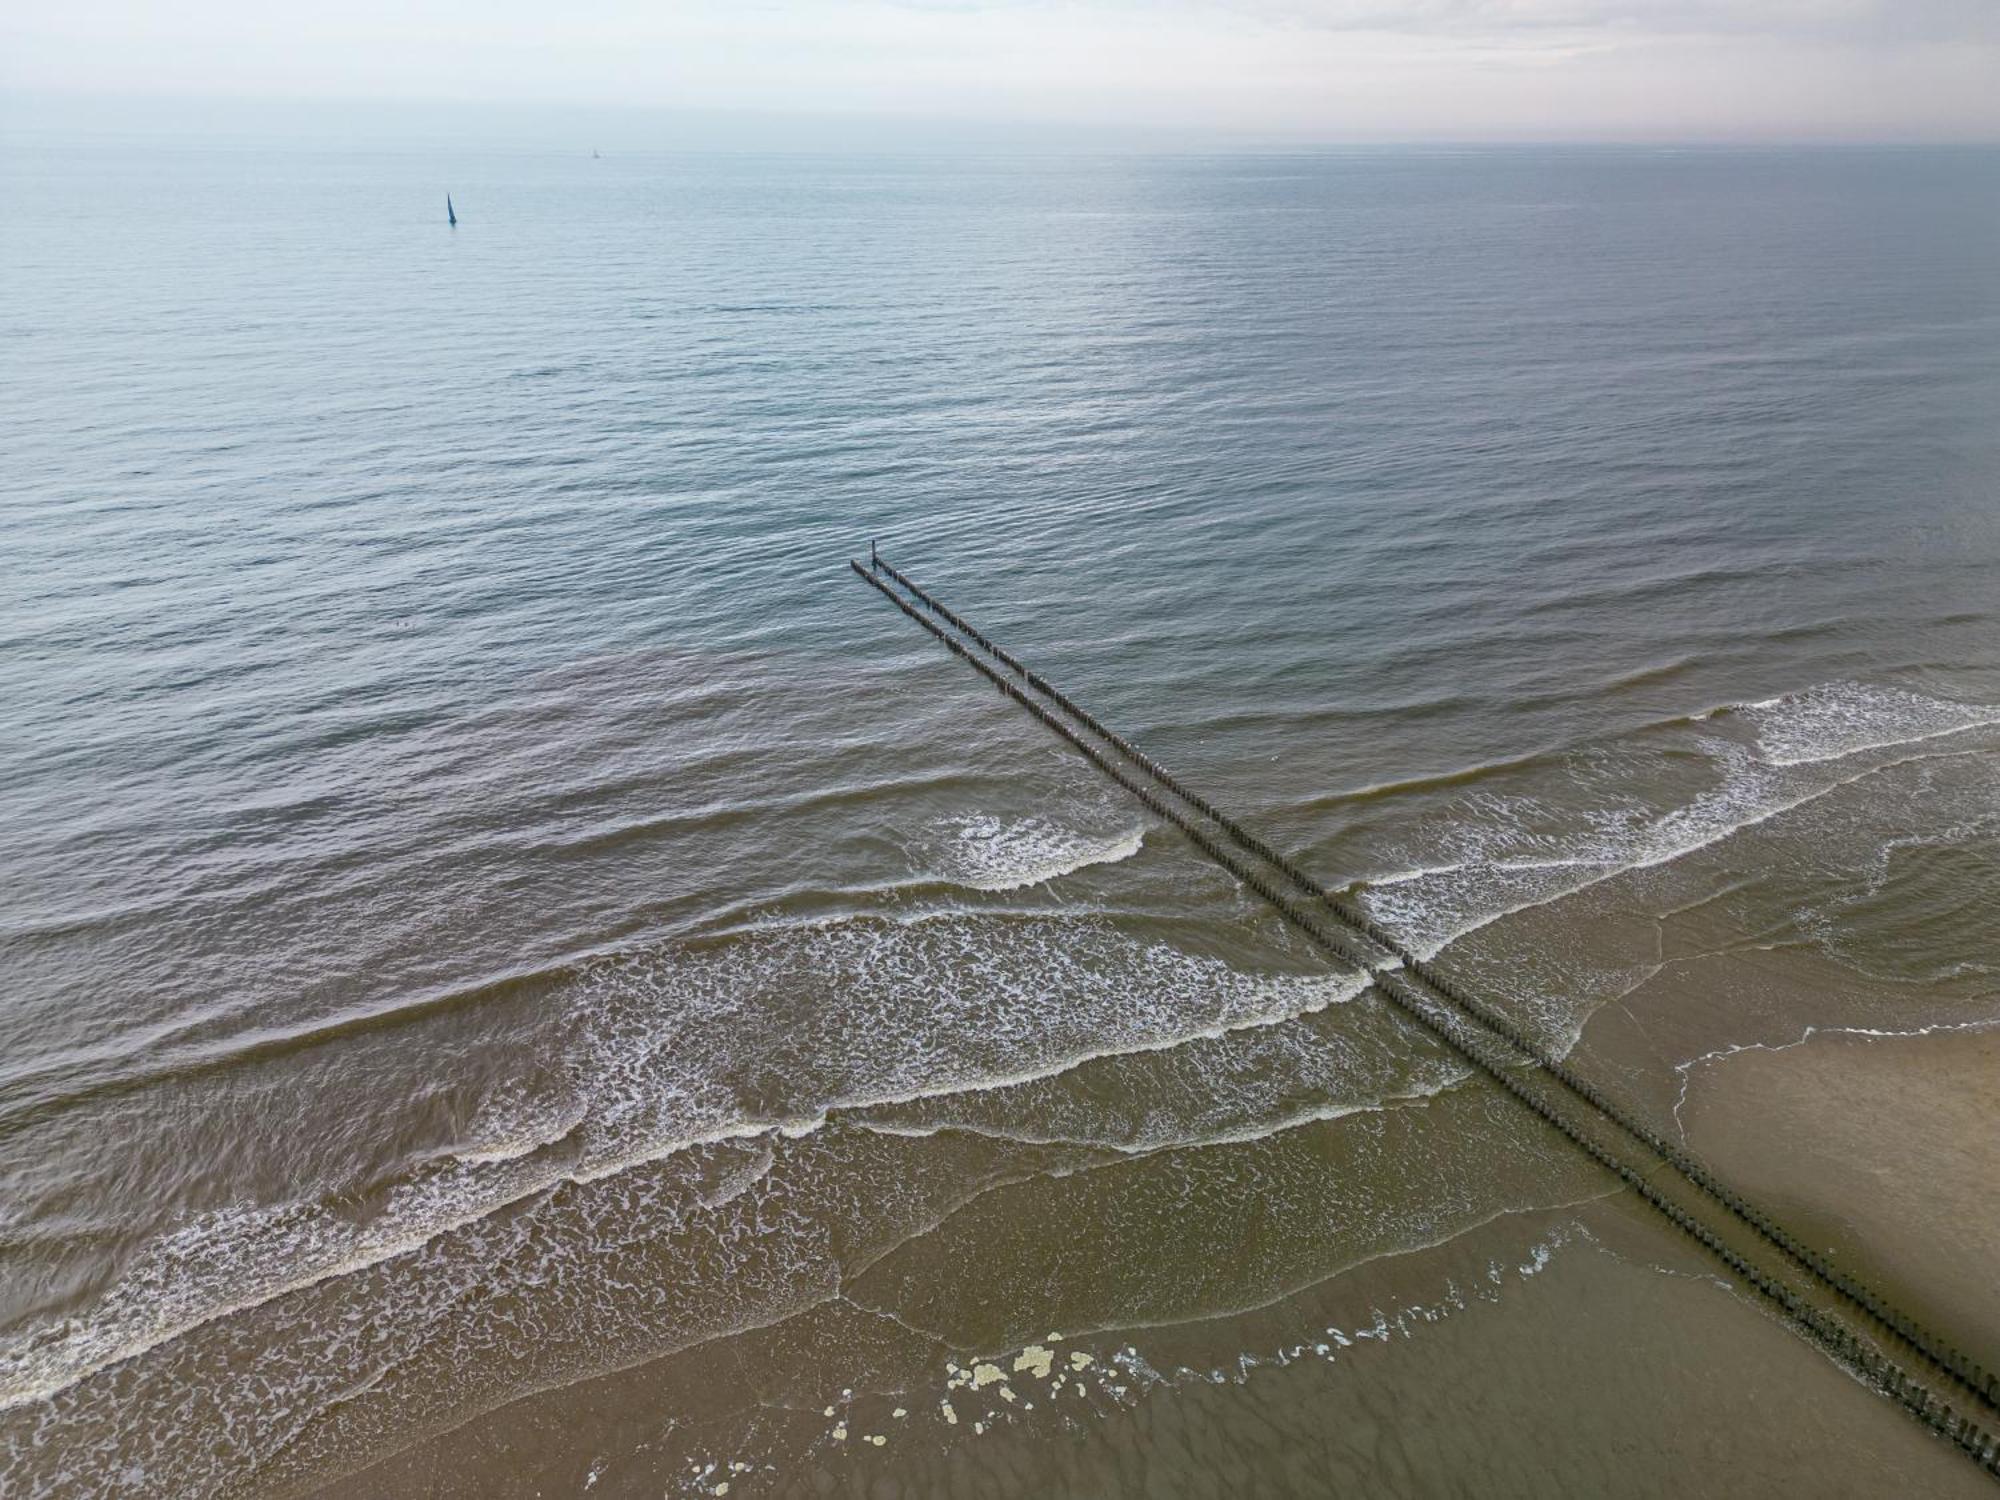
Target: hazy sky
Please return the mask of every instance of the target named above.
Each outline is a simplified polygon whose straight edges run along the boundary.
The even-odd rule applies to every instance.
[[[1470,139],[2000,139],[2000,0],[1103,0],[340,0],[6,0],[0,7],[0,88],[16,105],[68,95],[160,100],[375,101],[382,105],[631,108],[716,119],[833,118],[967,123],[1075,131],[1163,129],[1275,140]]]

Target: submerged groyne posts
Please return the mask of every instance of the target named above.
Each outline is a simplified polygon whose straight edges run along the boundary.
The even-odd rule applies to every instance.
[[[1661,1138],[1489,1006],[1468,995],[1356,906],[1326,888],[1192,790],[885,560],[871,541],[868,567],[851,561],[851,569],[920,626],[1264,900],[1323,952],[1366,973],[1395,1008],[1468,1061],[1634,1190],[1642,1200],[1702,1245],[1811,1339],[2000,1478],[2000,1442],[1940,1399],[1894,1361],[1868,1348],[1848,1330],[1724,1242],[1718,1234],[1523,1082],[1522,1070],[1549,1078],[1746,1226],[1809,1277],[1886,1328],[1935,1370],[1989,1407],[2000,1411],[2000,1382],[1955,1347],[1936,1339],[1866,1286],[1847,1276],[1723,1183],[1685,1149]],[[1242,855],[1273,869],[1299,894],[1291,896]]]

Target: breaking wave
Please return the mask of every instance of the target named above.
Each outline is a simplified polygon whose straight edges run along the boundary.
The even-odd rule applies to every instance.
[[[1097,918],[955,915],[921,923],[865,919],[752,933],[719,946],[641,951],[584,964],[563,1002],[576,1017],[560,1082],[541,1092],[498,1085],[454,1153],[415,1165],[364,1220],[324,1200],[237,1205],[196,1215],[148,1245],[85,1314],[31,1327],[0,1342],[0,1409],[47,1397],[87,1375],[225,1315],[398,1256],[563,1182],[591,1182],[680,1153],[817,1131],[830,1113],[1021,1085],[1120,1053],[1165,1050],[1237,1029],[1269,1026],[1349,998],[1361,988],[1357,976],[1257,974],[1125,935]]]
[[[985,892],[1006,892],[1038,885],[1092,866],[1123,861],[1140,852],[1147,831],[1140,826],[1107,836],[1084,833],[1035,816],[1007,820],[984,813],[953,818],[944,825],[949,837],[933,854],[940,875],[950,882]]]

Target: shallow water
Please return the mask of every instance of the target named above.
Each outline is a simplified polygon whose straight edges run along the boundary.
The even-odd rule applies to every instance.
[[[1778,1466],[1807,1493],[1931,1475],[1930,1441],[1709,1279],[1663,1237],[1603,1250],[1606,1181],[1277,925],[1258,903],[853,580],[844,561],[870,540],[1172,767],[1671,1125],[1707,1058],[1818,1027],[1896,1033],[2000,1021],[1990,916],[2000,897],[2000,155],[1975,152],[1386,151],[1224,158],[491,157],[11,144],[0,150],[0,487],[9,588],[0,592],[0,1018],[0,1429],[11,1494],[727,1493],[1159,1490],[1163,1448],[1189,1494],[1239,1478],[1263,1406],[1290,1492],[1596,1489],[1614,1453],[1635,1493],[1672,1487],[1675,1422],[1702,1424],[1716,1475],[1755,1473],[1754,1403],[1784,1383],[1825,1467]],[[1312,1421],[1374,1423],[1445,1368],[1494,1400],[1451,1404],[1463,1431],[1420,1464],[1303,1444]],[[1280,1381],[1269,1357],[1408,1305],[1411,1356],[1378,1380]],[[1695,1327],[1729,1400],[1625,1381]],[[1867,1264],[1869,1224],[1808,1173],[1798,1203]],[[1458,1293],[1541,1244],[1554,1259],[1531,1295]]]

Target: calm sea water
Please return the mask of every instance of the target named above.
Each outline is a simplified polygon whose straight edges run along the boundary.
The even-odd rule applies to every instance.
[[[1698,1059],[1831,1026],[1899,1033],[2000,1021],[2000,154],[1981,152],[1390,151],[1206,158],[491,156],[17,145],[0,148],[0,1028],[0,1434],[10,1494],[1242,1493],[1669,1492],[1688,1461],[1663,1410],[1705,1423],[1722,1473],[1746,1475],[1757,1397],[1813,1361],[1711,1282],[1604,1246],[1604,1182],[1272,924],[1256,904],[847,574],[870,541],[1183,775],[1668,1118]],[[1780,1475],[1908,1482],[1928,1441],[1835,1379]],[[1319,1446],[1450,1380],[1468,1388],[1421,1456]],[[1711,1315],[1734,1376],[1599,1397]]]

